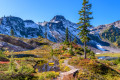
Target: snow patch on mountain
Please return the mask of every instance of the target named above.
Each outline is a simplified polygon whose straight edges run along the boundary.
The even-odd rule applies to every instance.
[[[103,49],[103,47],[98,43],[96,44],[98,49],[102,51],[106,51],[107,50]]]
[[[102,51],[106,51],[107,50],[103,48],[102,45],[94,40],[90,40],[89,44],[90,42],[93,46]]]

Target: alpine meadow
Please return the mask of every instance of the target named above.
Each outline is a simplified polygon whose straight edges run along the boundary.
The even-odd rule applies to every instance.
[[[120,11],[118,10],[120,1],[118,0],[114,1],[96,0],[50,0],[11,0],[1,0],[0,7],[0,80],[120,80],[120,19],[119,17]]]

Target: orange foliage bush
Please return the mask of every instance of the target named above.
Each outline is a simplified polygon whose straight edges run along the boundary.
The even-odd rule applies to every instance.
[[[69,54],[64,54],[61,56],[66,57],[73,57]]]
[[[73,48],[78,49],[76,48],[80,48],[82,47],[76,44],[72,43]]]

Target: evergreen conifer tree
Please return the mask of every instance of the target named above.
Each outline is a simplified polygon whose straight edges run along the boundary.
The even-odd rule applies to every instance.
[[[74,55],[72,43],[71,42],[70,47],[69,53],[72,55]]]
[[[69,44],[68,37],[69,39],[68,35],[69,37],[68,31],[69,33],[68,28],[67,26],[66,31],[66,37],[64,43],[68,45]]]
[[[14,32],[12,28],[10,34],[11,32],[11,36],[14,36]]]
[[[45,38],[45,42],[47,42],[47,27],[45,27],[45,34],[44,32]]]
[[[65,39],[68,43],[68,26],[66,29],[66,39]]]
[[[79,18],[80,22],[77,24],[83,24],[77,28],[81,30],[80,31],[78,35],[79,35],[81,40],[84,44],[84,56],[85,54],[84,58],[86,59],[86,47],[87,49],[86,44],[89,40],[88,33],[89,35],[89,29],[87,29],[91,27],[90,22],[90,20],[93,18],[89,16],[93,13],[91,11],[90,13],[91,5],[90,3],[89,5],[89,0],[83,0],[83,5],[82,3],[83,6],[81,10],[79,12],[80,16],[80,20]]]

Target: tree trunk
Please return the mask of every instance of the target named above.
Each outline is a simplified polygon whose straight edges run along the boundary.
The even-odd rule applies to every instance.
[[[86,42],[84,42],[84,59],[86,59]]]
[[[86,12],[85,14],[86,11],[86,7],[85,9],[86,5],[85,3],[84,6],[84,26],[86,30],[86,23],[85,25],[86,21],[85,18]],[[84,47],[84,59],[86,59],[86,40],[85,38]],[[84,1],[85,0],[83,0],[83,1]],[[86,35],[85,34],[85,36],[86,36]]]

